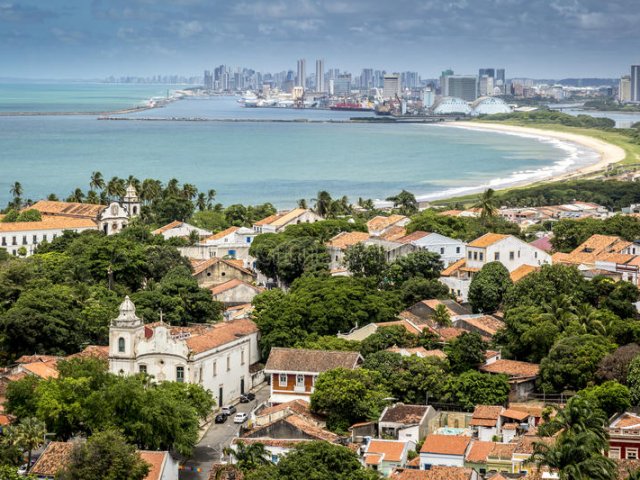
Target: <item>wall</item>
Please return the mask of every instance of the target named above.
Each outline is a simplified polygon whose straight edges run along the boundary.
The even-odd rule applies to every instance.
[[[243,272],[223,262],[219,261],[218,262],[194,276],[197,280],[200,287],[207,288],[226,282],[233,279],[239,279],[249,283],[254,280],[253,276]]]
[[[18,251],[21,247],[25,247],[27,251],[27,256],[32,255],[40,242],[46,241],[50,242],[58,236],[61,236],[65,230],[76,232],[81,232],[87,230],[95,230],[98,228],[83,227],[85,228],[61,229],[31,230],[26,231],[0,232],[0,248],[4,248],[9,254],[16,255]],[[13,243],[14,236],[16,241],[15,245]],[[34,235],[36,240],[34,243]]]

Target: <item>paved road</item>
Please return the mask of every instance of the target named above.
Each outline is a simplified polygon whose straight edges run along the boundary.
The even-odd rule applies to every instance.
[[[225,424],[218,424],[212,423],[202,439],[194,449],[192,458],[184,464],[184,468],[180,472],[179,480],[207,480],[212,463],[220,460],[222,456],[222,449],[230,445],[231,439],[238,435],[240,425],[233,424],[233,419],[231,416]],[[237,407],[238,412],[244,412],[248,413],[259,404],[267,400],[269,393],[269,387],[265,385],[256,392],[256,399],[248,404],[238,404]],[[200,472],[196,471],[200,468]]]

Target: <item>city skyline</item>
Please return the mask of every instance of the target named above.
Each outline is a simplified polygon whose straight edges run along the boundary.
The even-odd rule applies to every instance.
[[[0,54],[5,59],[2,77],[42,78],[94,78],[115,75],[151,75],[171,71],[187,75],[198,74],[216,64],[247,65],[262,71],[296,70],[296,59],[307,59],[306,73],[312,73],[314,59],[324,59],[326,66],[336,66],[354,73],[364,68],[378,68],[391,72],[412,70],[427,78],[437,78],[442,70],[451,68],[457,73],[474,74],[481,65],[504,65],[514,76],[540,78],[590,77],[614,77],[627,73],[629,64],[640,63],[637,47],[630,41],[640,17],[633,0],[598,2],[587,0],[565,2],[494,0],[481,3],[459,0],[446,2],[401,0],[392,4],[379,4],[373,9],[363,0],[294,1],[290,0],[232,2],[216,5],[204,0],[96,0],[80,3],[75,0],[52,0],[45,5],[35,0],[24,0],[19,3],[11,1],[0,3]]]

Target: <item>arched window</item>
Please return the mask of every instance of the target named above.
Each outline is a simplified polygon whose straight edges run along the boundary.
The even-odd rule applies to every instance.
[[[121,337],[118,340],[118,352],[120,353],[124,353],[125,351],[125,339]]]

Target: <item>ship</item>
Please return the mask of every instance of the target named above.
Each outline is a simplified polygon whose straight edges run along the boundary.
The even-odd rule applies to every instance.
[[[349,103],[343,102],[345,103],[338,103],[329,107],[331,110],[346,111],[373,111],[374,109],[368,106],[363,105],[358,103]]]

